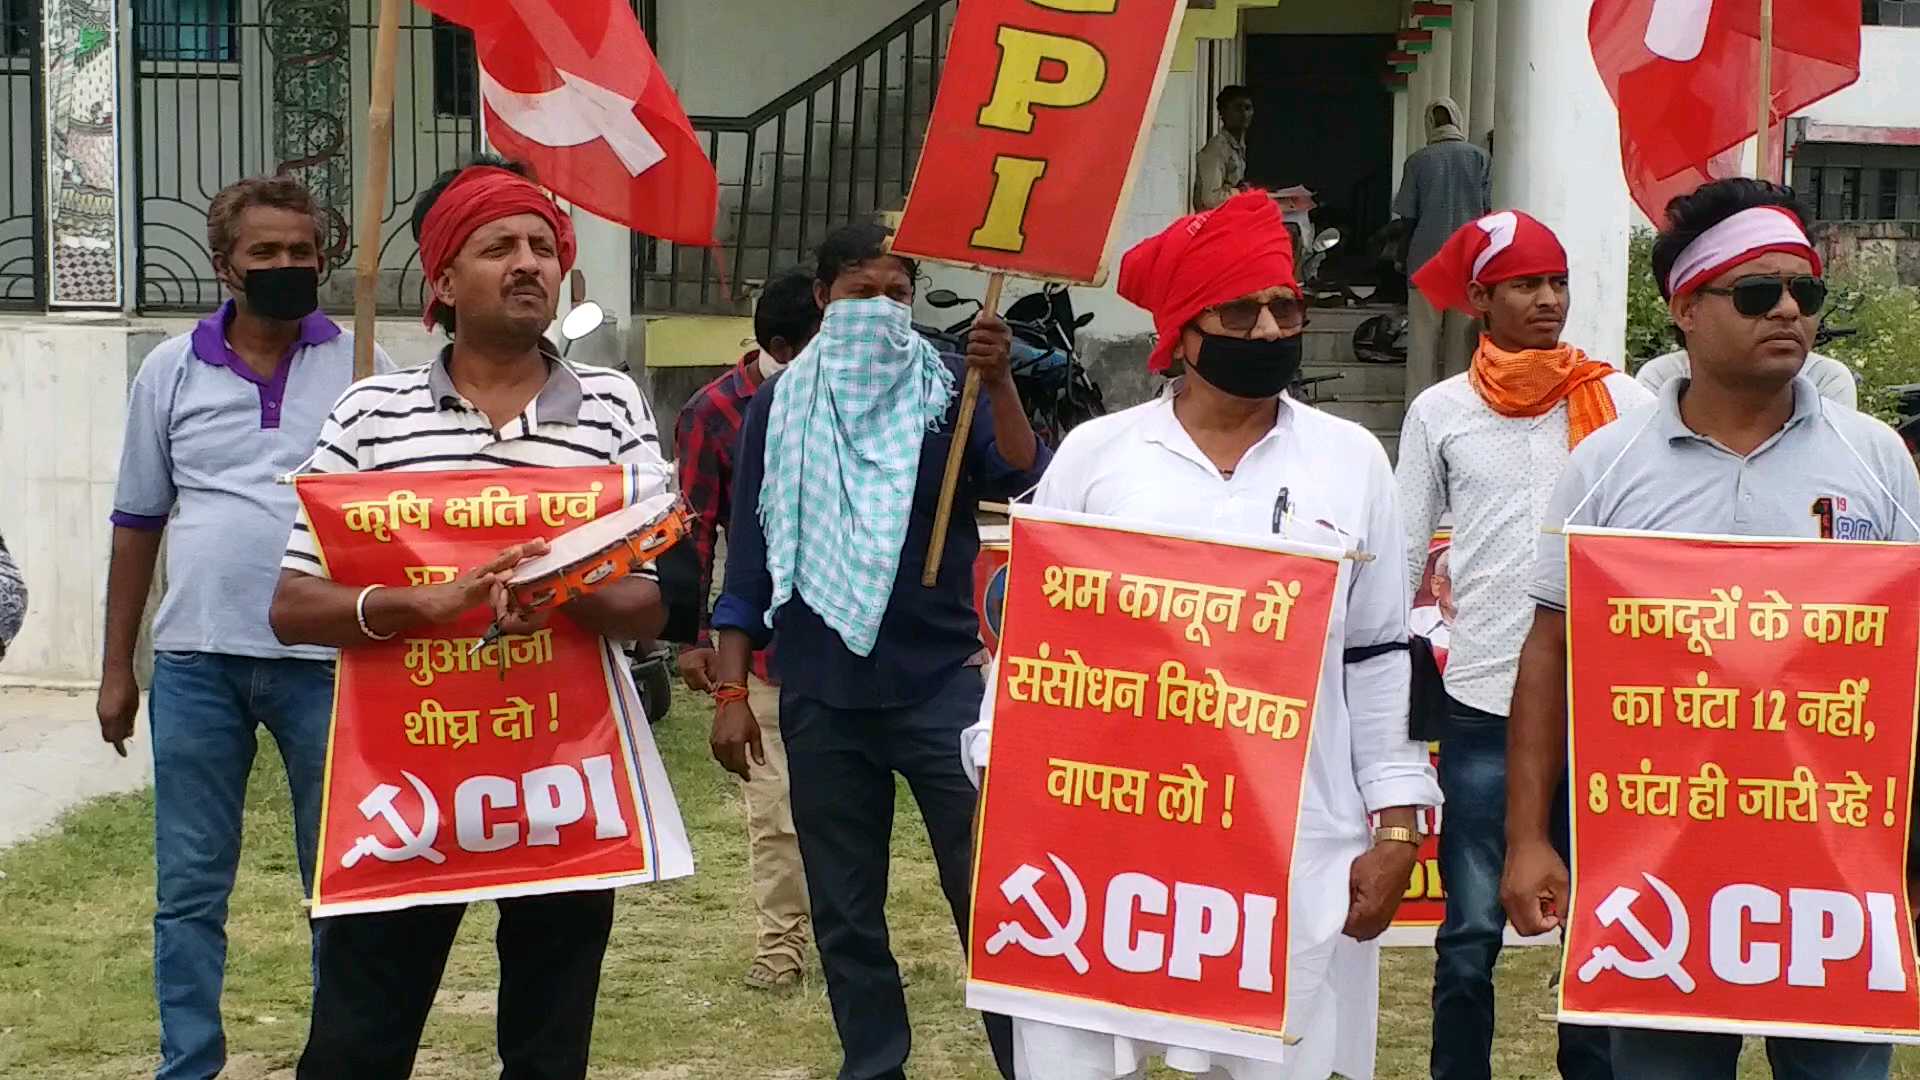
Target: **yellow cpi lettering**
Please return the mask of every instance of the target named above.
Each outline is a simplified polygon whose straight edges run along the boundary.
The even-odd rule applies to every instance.
[[[1104,86],[1107,65],[1104,55],[1094,46],[1079,39],[1002,26],[997,39],[1001,53],[993,95],[977,117],[982,126],[1025,134],[1032,132],[1035,122],[1033,107],[1076,108],[1095,100]],[[1041,73],[1048,60],[1062,64],[1064,72],[1059,80],[1042,80]]]
[[[1029,0],[1037,6],[1065,12],[1091,14],[1110,14],[1116,11],[1119,0]]]
[[[1000,156],[995,161],[996,182],[984,223],[971,235],[970,244],[975,247],[1018,253],[1023,250],[1025,242],[1024,221],[1034,187],[1048,169],[1045,160]]]

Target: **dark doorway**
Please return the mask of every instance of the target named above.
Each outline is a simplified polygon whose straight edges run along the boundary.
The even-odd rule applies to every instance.
[[[1249,181],[1272,188],[1302,184],[1315,192],[1320,209],[1315,213],[1316,227],[1336,226],[1353,238],[1368,237],[1390,219],[1392,172],[1391,152],[1395,99],[1382,77],[1395,40],[1391,35],[1253,35],[1248,37],[1245,69],[1257,110],[1248,142]]]

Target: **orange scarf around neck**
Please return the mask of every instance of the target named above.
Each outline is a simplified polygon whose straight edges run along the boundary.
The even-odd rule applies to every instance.
[[[1548,412],[1565,399],[1569,407],[1569,447],[1577,446],[1584,438],[1617,418],[1618,411],[1604,380],[1617,370],[1605,362],[1591,360],[1579,349],[1563,344],[1556,349],[1506,352],[1483,335],[1470,367],[1470,383],[1485,403],[1497,413],[1511,417],[1537,417]]]

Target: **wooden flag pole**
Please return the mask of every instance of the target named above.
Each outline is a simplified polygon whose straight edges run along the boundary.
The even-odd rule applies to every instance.
[[[375,316],[379,282],[380,236],[385,195],[390,179],[396,58],[399,15],[403,0],[381,0],[373,67],[368,130],[367,162],[360,210],[355,299],[355,339],[354,374],[356,381],[370,377],[374,370]]]
[[[946,467],[921,583],[926,588],[935,585],[943,556],[961,469],[980,392],[980,377],[978,371],[968,367]],[[995,273],[989,277],[981,312],[996,314],[1005,284],[1005,274]]]
[[[1777,182],[1779,178],[1773,175],[1771,156],[1773,43],[1774,39],[1774,0],[1760,0],[1760,54],[1757,111],[1758,118],[1757,135],[1756,177],[1762,180]]]

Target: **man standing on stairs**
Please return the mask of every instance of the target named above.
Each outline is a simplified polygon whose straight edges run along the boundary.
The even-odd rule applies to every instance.
[[[1246,86],[1231,85],[1222,89],[1215,99],[1220,127],[1197,155],[1195,166],[1195,211],[1204,211],[1216,208],[1238,193],[1245,185],[1247,162],[1247,139],[1255,112],[1253,96]]]
[[[1460,227],[1487,214],[1491,206],[1491,166],[1488,152],[1466,140],[1461,109],[1450,96],[1435,99],[1427,113],[1429,144],[1408,158],[1393,211],[1406,235],[1406,265],[1409,276],[1416,275]],[[1474,350],[1475,335],[1468,315],[1437,307],[1417,292],[1410,292],[1406,400],[1411,401],[1432,384],[1464,370]]]
[[[1413,279],[1431,307],[1482,319],[1486,329],[1467,372],[1444,380],[1418,396],[1405,417],[1396,472],[1406,529],[1406,569],[1415,589],[1427,567],[1431,538],[1444,513],[1454,519],[1448,562],[1455,614],[1444,678],[1451,706],[1440,742],[1439,779],[1448,810],[1440,834],[1441,877],[1446,887],[1446,914],[1437,935],[1431,1075],[1436,1080],[1489,1080],[1495,1001],[1493,971],[1506,928],[1499,887],[1505,855],[1506,726],[1521,647],[1533,619],[1526,591],[1546,504],[1575,445],[1620,414],[1652,403],[1652,396],[1630,377],[1560,341],[1569,313],[1567,257],[1555,234],[1526,214],[1507,210],[1462,227]],[[1558,1065],[1566,1080],[1601,1080],[1610,1076],[1605,1029],[1561,1026]]]
[[[700,631],[696,644],[679,652],[678,665],[689,688],[707,694],[716,689],[718,657],[708,616],[716,541],[730,526],[736,446],[744,418],[758,389],[788,365],[817,331],[821,317],[814,293],[812,273],[795,268],[772,279],[760,295],[753,314],[757,349],[749,352],[732,370],[705,386],[681,412],[676,426],[677,464],[681,492],[694,513],[692,535],[699,565]],[[748,700],[760,726],[765,762],[752,762],[742,788],[747,817],[750,886],[757,932],[754,958],[744,980],[748,987],[763,990],[788,989],[801,981],[808,938],[808,899],[790,800],[787,755],[778,727],[779,689],[769,650],[754,654]]]

